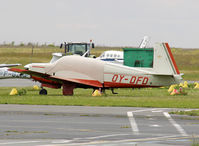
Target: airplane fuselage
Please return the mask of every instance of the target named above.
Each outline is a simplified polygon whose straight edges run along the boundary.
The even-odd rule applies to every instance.
[[[60,87],[62,83],[68,81],[75,83],[77,87],[79,86],[82,87],[84,83],[85,87],[90,86],[96,88],[96,87],[103,88],[134,88],[151,87],[155,87],[166,86],[177,83],[181,81],[180,75],[175,77],[168,75],[169,76],[161,75],[153,75],[149,73],[154,70],[151,68],[147,68],[143,69],[143,68],[130,67],[102,61],[90,58],[86,58],[78,56],[65,56],[60,59],[56,62],[52,64],[32,64],[29,66],[29,70],[42,73],[48,76],[40,78],[32,76],[37,80],[39,80],[45,84],[51,84],[56,85],[55,88]],[[67,79],[66,81],[63,79]],[[54,78],[54,83],[53,81]]]

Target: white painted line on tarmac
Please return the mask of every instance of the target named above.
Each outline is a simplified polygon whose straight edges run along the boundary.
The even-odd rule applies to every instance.
[[[67,143],[68,143],[80,140],[85,139],[86,139],[90,140],[103,138],[112,137],[123,136],[130,135],[132,134],[114,134],[110,135],[104,135],[92,137],[85,137],[79,138],[75,138],[71,140],[57,140],[51,142],[53,143],[58,144],[61,143],[59,144],[64,143],[62,144]]]
[[[133,113],[131,112],[127,112],[127,115],[129,119],[133,133],[137,135],[139,134],[139,130],[135,120],[133,116]]]
[[[150,127],[162,127],[162,126],[155,124],[154,125],[150,125]]]
[[[57,144],[59,145],[38,145],[41,146],[68,146],[66,145],[72,146],[89,145],[93,145],[91,146],[100,145],[106,145],[108,146],[108,145],[112,146],[110,145],[116,145],[114,144],[119,145],[117,144],[123,145],[124,143],[128,145],[131,144],[139,145],[138,141],[139,142],[153,142],[159,140],[157,141],[168,140],[179,140],[186,138],[185,141],[187,138],[187,140],[191,137],[182,137],[178,135],[172,135],[170,136],[155,137],[149,138],[151,137],[147,138],[143,138],[133,139],[132,138],[128,139],[117,140],[109,141],[92,141],[88,142],[74,143],[67,144],[61,145]],[[151,143],[150,145],[152,145]]]
[[[52,143],[59,144],[72,142],[74,140],[54,140],[56,141],[52,141]]]
[[[156,120],[153,118],[148,118],[148,120]]]
[[[152,111],[153,113],[158,112],[162,112],[162,110],[156,110]]]
[[[188,136],[188,135],[185,131],[180,125],[175,122],[177,121],[174,121],[168,112],[163,112],[163,114],[164,114],[167,119],[168,117],[169,122],[173,125],[182,136]]]
[[[114,143],[125,142],[139,142],[148,141],[148,142],[156,140],[164,140],[175,139],[173,140],[181,139],[192,138],[188,136],[184,137],[182,137],[178,135],[171,135],[169,136],[154,137],[142,138],[128,139],[118,140],[114,141]]]
[[[186,111],[193,111],[195,109],[189,109],[187,110],[183,110]]]
[[[119,136],[130,135],[128,134],[113,134],[111,135],[105,135],[93,137],[81,138],[84,139],[96,139],[100,138],[113,137]]]
[[[20,144],[32,143],[36,143],[41,141],[16,141],[14,142],[8,142],[0,143],[0,145],[8,145],[11,144],[9,145]]]
[[[130,134],[113,134],[111,135],[104,135],[92,137],[85,137],[79,138],[75,138],[71,141],[75,141],[85,139],[96,139],[103,138],[112,137],[121,136],[132,135]]]
[[[55,144],[57,145],[53,144],[44,144],[40,145],[35,145],[38,146],[60,146],[60,144]]]
[[[158,110],[155,108],[151,109],[145,109],[141,110],[129,111],[130,112],[134,113],[138,112],[142,112],[149,111]]]

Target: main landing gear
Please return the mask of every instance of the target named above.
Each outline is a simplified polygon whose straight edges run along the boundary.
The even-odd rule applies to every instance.
[[[39,93],[39,95],[47,95],[47,90],[43,88],[42,88]]]
[[[111,88],[112,94],[119,94],[115,92],[114,93],[114,88]]]

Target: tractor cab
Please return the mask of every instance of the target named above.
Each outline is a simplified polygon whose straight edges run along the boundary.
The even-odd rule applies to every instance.
[[[64,50],[65,55],[72,55],[76,54],[81,56],[88,57],[90,56],[90,52],[91,48],[94,48],[94,43],[67,43],[65,42],[61,44],[60,47],[61,48],[63,48],[64,46],[65,52]]]
[[[79,55],[85,57],[89,57],[96,58],[95,56],[90,54],[91,47],[92,48],[94,48],[94,43],[90,42],[92,43],[67,43],[65,42],[61,44],[60,47],[60,48],[64,48],[64,53],[52,53],[52,57],[53,56],[50,62],[51,63],[52,63],[64,56],[71,55]]]

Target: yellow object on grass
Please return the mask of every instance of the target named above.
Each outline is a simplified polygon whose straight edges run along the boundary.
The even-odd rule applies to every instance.
[[[170,94],[171,95],[187,95],[187,91],[186,93],[182,87],[180,87],[178,91],[178,89],[174,89]]]
[[[178,95],[179,93],[177,89],[173,89],[173,91],[169,94],[172,95]]]
[[[185,85],[182,83],[180,83],[179,86],[182,87]]]
[[[188,88],[188,82],[186,81],[184,81],[184,85],[181,87],[185,88]]]
[[[159,88],[163,89],[166,87],[163,86]]]
[[[181,87],[185,88],[188,88],[188,84],[185,84]]]
[[[199,89],[199,83],[196,82],[196,84],[194,88],[195,89]]]
[[[101,96],[102,94],[99,90],[95,90],[92,95],[93,96]]]
[[[39,90],[40,89],[39,86],[35,85],[33,87],[34,90]]]
[[[187,81],[183,81],[185,82],[183,83],[188,85],[188,82]]]
[[[173,86],[172,84],[168,90],[168,92],[172,92],[177,85],[175,83]]]
[[[17,95],[18,93],[17,89],[15,88],[13,88],[10,93],[9,95]]]

